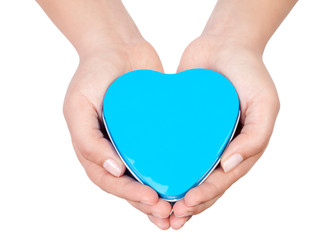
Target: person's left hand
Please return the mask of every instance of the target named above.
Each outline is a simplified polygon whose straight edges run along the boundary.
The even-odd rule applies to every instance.
[[[179,229],[194,215],[202,212],[214,204],[224,193],[231,185],[248,172],[263,153],[271,136],[274,125],[279,109],[279,102],[278,95],[272,80],[265,67],[262,60],[262,53],[241,45],[239,41],[232,40],[225,43],[220,39],[210,36],[202,36],[190,44],[185,51],[182,57],[179,67],[178,72],[193,68],[207,68],[218,72],[225,76],[229,79],[236,89],[239,97],[241,114],[240,124],[241,130],[228,146],[221,158],[221,166],[217,167],[202,184],[188,191],[184,198],[173,205],[173,213],[170,217],[170,226],[174,229]]]

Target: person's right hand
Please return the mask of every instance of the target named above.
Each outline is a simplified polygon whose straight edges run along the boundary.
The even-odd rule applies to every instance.
[[[94,53],[81,57],[79,66],[70,84],[65,98],[63,111],[70,132],[73,145],[77,156],[84,168],[89,178],[98,186],[107,192],[127,200],[133,206],[148,215],[149,219],[161,229],[166,229],[170,228],[169,217],[172,209],[169,203],[159,198],[158,194],[151,188],[138,182],[129,176],[123,175],[125,171],[125,167],[109,140],[106,137],[104,126],[102,122],[102,104],[105,93],[112,82],[121,75],[130,71],[138,69],[150,69],[162,72],[163,70],[161,63],[157,54],[150,44],[144,41],[136,41],[130,44],[120,45],[114,47],[110,46]]]

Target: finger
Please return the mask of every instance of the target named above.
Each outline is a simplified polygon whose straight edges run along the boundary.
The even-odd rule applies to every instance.
[[[213,198],[210,200],[191,206],[187,205],[184,199],[176,203],[173,208],[174,215],[177,217],[188,217],[190,216],[199,214],[205,210],[213,205],[222,195],[223,194],[221,194],[214,198]]]
[[[200,185],[196,187],[189,190],[185,196],[183,204],[186,206],[191,207],[197,206],[197,205],[211,201],[215,201],[224,194],[225,191],[235,182],[245,174],[251,169],[256,160],[261,156],[257,155],[250,158],[241,163],[238,167],[227,173],[220,167],[216,168],[208,178]],[[178,209],[177,212],[178,216],[182,216],[179,214],[185,214],[189,211],[187,210],[181,213]],[[180,203],[178,201],[174,206],[174,210],[178,208]]]
[[[197,187],[192,189],[188,192],[183,200],[179,201],[174,205],[173,210],[176,217],[186,217],[199,214],[213,205],[233,183],[238,180],[232,172],[228,173],[224,173],[223,169],[219,168],[214,171],[204,183]],[[254,159],[250,158],[242,163],[237,169],[238,171],[243,172],[247,169],[249,169],[252,167]],[[208,184],[204,184],[208,181]]]
[[[71,96],[67,96],[64,103],[64,114],[72,139],[72,141],[77,154],[79,152],[83,159],[90,161],[100,166],[105,168],[108,172],[117,177],[121,176],[125,172],[125,167],[121,160],[109,141],[104,136],[100,128],[97,109],[83,96],[78,94],[72,94]]]
[[[167,202],[162,199],[159,199],[155,204],[151,206],[146,204],[140,203],[142,202],[128,201],[128,202],[134,207],[147,215],[152,215],[159,218],[167,218],[170,216],[172,209],[171,205]]]
[[[188,191],[184,198],[184,203],[185,205],[190,207],[195,206],[201,203],[209,201],[216,198],[220,196],[230,187],[232,183],[232,179],[222,170],[224,169],[217,167],[202,184],[193,188]]]
[[[169,229],[170,225],[169,220],[169,218],[160,218],[150,215],[148,215],[149,220],[158,227],[163,230],[165,230]]]
[[[256,161],[261,155],[267,146],[272,133],[276,117],[279,110],[279,102],[277,96],[258,96],[253,101],[246,109],[246,112],[242,114],[244,120],[242,129],[239,135],[231,142],[221,158],[221,165],[225,172],[228,172],[233,169],[244,160],[246,160],[253,157]]]
[[[200,185],[194,188],[190,189],[187,193],[184,198],[184,204],[189,207],[195,206],[202,203],[210,201],[214,199],[218,199],[231,185],[241,177],[238,173],[247,172],[250,167],[251,169],[255,158],[251,158],[247,160],[237,168],[237,173],[235,172],[233,171],[229,173],[225,173],[223,169],[219,167],[215,169],[211,175]]]
[[[132,178],[125,175],[121,177],[117,178],[110,174],[102,168],[94,163],[87,160],[83,160],[83,165],[85,169],[87,174],[91,180],[93,182],[102,189],[107,192],[122,198],[130,201],[141,202],[148,205],[152,205],[156,204],[159,199],[158,194],[150,187],[146,185],[140,183]]]
[[[190,220],[192,216],[182,217],[178,217],[174,215],[174,212],[170,217],[170,226],[175,230],[181,229],[185,224],[186,222]]]

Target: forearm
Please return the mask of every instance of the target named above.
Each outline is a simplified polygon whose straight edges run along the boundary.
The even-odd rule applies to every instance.
[[[94,53],[101,50],[106,52],[106,48],[111,48],[115,45],[127,43],[141,38],[140,33],[120,0],[37,0],[37,1],[49,17],[70,41],[76,49],[80,56]]]
[[[268,41],[278,27],[290,11],[298,0],[218,0],[217,4],[204,30],[203,34],[212,35],[222,37],[228,41],[234,41],[260,52],[263,51]]]

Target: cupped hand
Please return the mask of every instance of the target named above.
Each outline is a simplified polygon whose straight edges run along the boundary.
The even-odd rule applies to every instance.
[[[279,109],[279,101],[276,89],[270,76],[262,60],[262,53],[241,44],[237,41],[224,41],[214,36],[201,36],[189,45],[182,56],[178,71],[182,71],[193,68],[207,68],[218,72],[227,77],[235,87],[239,97],[241,115],[240,124],[241,130],[229,145],[225,151],[221,158],[221,166],[217,167],[209,177],[200,185],[188,191],[185,197],[174,205],[173,209],[173,213],[170,217],[170,224],[172,228],[177,229],[181,228],[193,215],[198,214],[210,207],[217,201],[230,186],[249,171],[263,153],[269,141]]]
[[[130,44],[111,46],[105,48],[101,51],[94,51],[94,55],[90,54],[81,57],[79,66],[69,86],[64,103],[64,115],[70,132],[73,145],[77,156],[84,168],[89,178],[98,186],[107,192],[127,200],[132,205],[149,216],[150,220],[162,229],[166,229],[170,227],[168,218],[171,212],[171,205],[158,197],[158,194],[151,188],[138,182],[127,175],[123,175],[125,171],[125,167],[115,150],[108,139],[102,121],[102,105],[104,96],[107,89],[114,80],[123,74],[136,69],[150,69],[162,72],[163,70],[160,60],[154,49],[145,41],[137,41]]]

